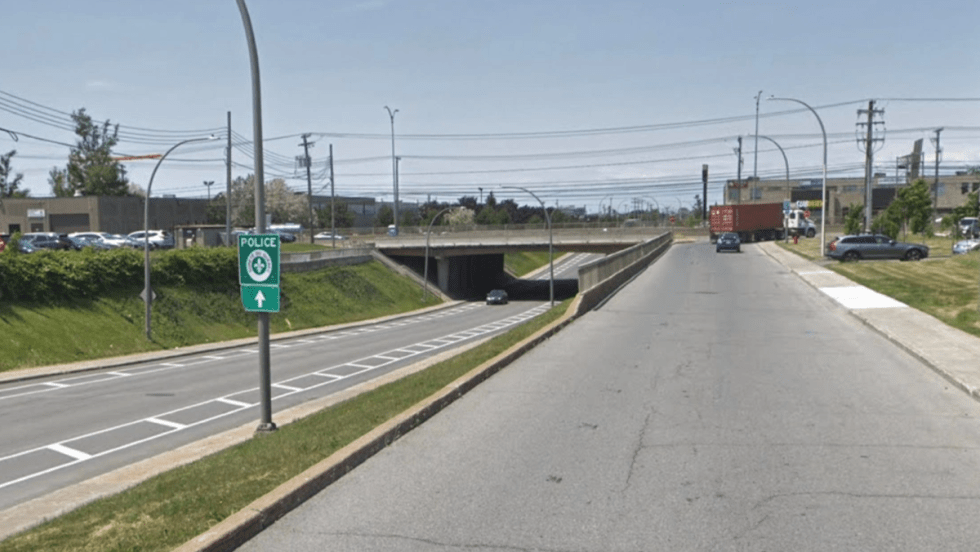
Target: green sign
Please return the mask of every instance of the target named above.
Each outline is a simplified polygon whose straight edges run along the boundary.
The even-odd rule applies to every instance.
[[[247,312],[279,312],[280,308],[280,287],[274,286],[243,284],[241,287],[241,295],[243,304]]]
[[[261,235],[239,235],[238,240],[241,294],[244,307],[248,312],[279,312],[280,298],[279,284],[280,280],[280,238],[278,234],[265,234]]]

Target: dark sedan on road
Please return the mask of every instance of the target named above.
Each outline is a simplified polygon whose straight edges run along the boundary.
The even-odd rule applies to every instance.
[[[719,236],[716,241],[716,253],[725,250],[740,252],[740,239],[737,233],[731,232],[726,232]]]
[[[929,247],[923,244],[899,242],[885,235],[870,234],[852,235],[838,237],[828,244],[826,256],[842,261],[857,261],[863,259],[892,259],[916,261],[928,257]]]
[[[488,294],[486,300],[486,305],[501,304],[508,304],[509,298],[507,292],[500,289],[490,291]]]

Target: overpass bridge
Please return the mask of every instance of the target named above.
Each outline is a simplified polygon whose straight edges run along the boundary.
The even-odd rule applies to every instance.
[[[428,272],[429,282],[450,296],[461,298],[479,296],[491,289],[515,286],[514,278],[504,270],[504,254],[509,252],[548,251],[550,243],[556,253],[571,252],[584,252],[608,255],[650,240],[665,233],[665,228],[649,227],[609,228],[555,228],[551,233],[545,228],[498,229],[479,231],[457,230],[445,227],[436,227],[428,237],[424,230],[406,233],[396,237],[377,237],[374,244],[376,250],[422,276],[425,272],[425,261],[427,253],[429,259]],[[556,290],[572,288],[571,296],[578,290],[578,281],[556,283]],[[537,287],[524,284],[518,293],[538,295],[542,291]]]

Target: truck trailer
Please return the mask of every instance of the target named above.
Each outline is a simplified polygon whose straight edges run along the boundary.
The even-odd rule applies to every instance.
[[[733,232],[738,234],[742,242],[783,239],[788,235],[815,236],[816,227],[803,210],[795,209],[786,212],[782,203],[723,205],[710,207],[709,222],[711,240],[713,244],[720,233]]]

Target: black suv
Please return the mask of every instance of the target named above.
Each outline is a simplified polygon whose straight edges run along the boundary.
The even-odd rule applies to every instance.
[[[862,259],[881,259],[918,260],[928,257],[929,247],[925,245],[899,242],[884,235],[870,234],[852,235],[838,237],[828,244],[826,256],[842,261],[856,261]]]
[[[27,233],[21,235],[21,241],[29,243],[33,248],[38,249],[69,250],[74,248],[67,236],[49,232],[37,232],[35,233]]]

